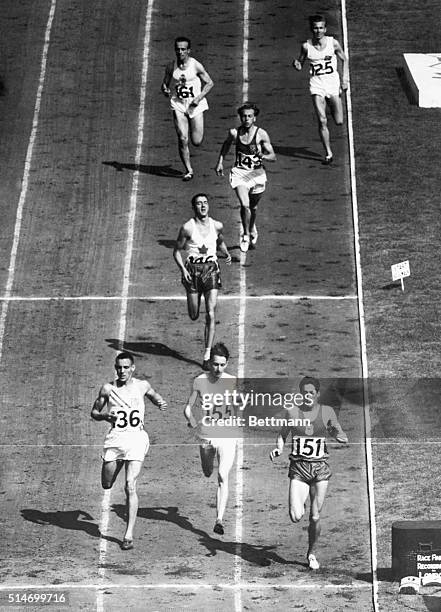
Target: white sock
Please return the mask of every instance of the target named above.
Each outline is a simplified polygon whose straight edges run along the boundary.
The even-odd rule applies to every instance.
[[[211,358],[210,357],[211,348],[209,347],[205,349],[203,360],[206,361],[207,361]]]

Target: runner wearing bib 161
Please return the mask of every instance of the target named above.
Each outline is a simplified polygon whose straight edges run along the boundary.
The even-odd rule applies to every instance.
[[[194,174],[190,159],[189,138],[194,146],[199,146],[202,142],[204,134],[204,121],[203,114],[208,108],[206,96],[213,86],[213,81],[201,63],[190,56],[191,48],[190,40],[186,37],[178,37],[175,41],[175,48],[176,60],[169,63],[166,67],[161,89],[162,93],[170,99],[170,106],[173,113],[174,123],[178,138],[178,151],[185,168],[183,180],[188,181],[192,179]]]
[[[287,439],[291,437],[290,467],[288,475],[290,480],[289,491],[289,512],[291,520],[296,523],[301,519],[305,511],[305,504],[309,494],[310,498],[309,535],[309,545],[307,555],[309,569],[318,569],[319,565],[315,553],[316,546],[320,533],[320,512],[324,502],[329,480],[331,473],[328,463],[328,451],[325,439],[330,435],[341,443],[347,443],[347,437],[342,429],[332,408],[319,403],[320,393],[320,383],[316,378],[305,377],[299,384],[300,391],[306,399],[303,409],[297,408],[290,412],[290,418],[302,419],[304,425],[283,428],[279,434],[276,447],[270,454],[271,461],[281,455]]]
[[[293,65],[296,70],[301,70],[306,59],[309,60],[310,80],[310,91],[312,98],[315,112],[317,117],[320,137],[325,150],[324,164],[330,164],[333,160],[333,155],[330,143],[330,137],[327,122],[326,108],[328,103],[336,125],[343,125],[343,110],[341,98],[341,92],[346,90],[348,86],[348,68],[347,59],[338,41],[331,36],[326,36],[326,19],[320,15],[313,15],[309,19],[312,37],[302,44],[299,57],[293,61]],[[343,67],[343,76],[341,85],[338,71],[337,58],[341,60]]]

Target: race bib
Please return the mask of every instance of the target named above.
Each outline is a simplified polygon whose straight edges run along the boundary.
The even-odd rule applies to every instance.
[[[237,155],[236,166],[249,170],[260,168],[262,165],[262,160],[258,154],[250,154],[252,155],[245,154],[239,151]]]
[[[310,65],[310,76],[322,76],[327,74],[331,74],[335,71],[332,65],[332,59],[326,59],[320,62],[316,62]]]
[[[129,429],[140,429],[141,424],[140,412],[136,409],[128,409],[120,407],[110,409],[112,410],[109,412],[117,417],[116,421],[112,424],[112,428],[118,431],[121,431]]]
[[[327,452],[325,438],[313,437],[309,438],[303,437],[297,437],[293,439],[293,446],[292,455],[295,457],[301,457],[307,459],[322,459]]]
[[[193,86],[187,86],[187,84],[183,83],[178,83],[176,86],[176,94],[179,99],[185,99],[192,98],[196,97],[194,95]]]

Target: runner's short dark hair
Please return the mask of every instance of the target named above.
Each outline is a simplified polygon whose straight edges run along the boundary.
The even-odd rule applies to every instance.
[[[188,48],[191,48],[191,42],[189,38],[184,36],[180,36],[176,38],[174,42],[175,45],[175,47],[178,42],[185,42],[188,44]]]
[[[251,102],[246,102],[240,106],[237,111],[238,115],[241,116],[244,110],[253,110],[256,117],[257,117],[260,111],[256,104],[255,104]]]
[[[325,17],[323,15],[319,14],[316,14],[309,16],[308,19],[310,27],[312,28],[313,24],[319,22],[324,22],[324,23],[326,27],[327,22]]]
[[[228,362],[230,354],[228,348],[221,342],[219,342],[212,346],[210,353],[210,359],[212,360],[214,357],[214,355],[219,355],[217,356],[225,357]]]
[[[300,381],[299,386],[300,391],[302,394],[304,389],[307,384],[313,385],[316,391],[319,392],[320,390],[320,381],[316,378],[308,376],[306,376]]]
[[[126,351],[123,351],[117,355],[115,359],[115,363],[120,360],[128,359],[133,365],[134,363],[134,358],[132,354]]]
[[[192,197],[191,202],[192,206],[194,206],[198,197],[205,197],[208,201],[208,195],[205,193],[204,193],[201,192],[196,194]]]

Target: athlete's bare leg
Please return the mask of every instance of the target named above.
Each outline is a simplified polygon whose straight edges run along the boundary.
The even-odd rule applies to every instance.
[[[203,112],[189,119],[190,131],[190,135],[192,144],[197,147],[201,144],[204,136],[204,114]]]
[[[201,294],[193,292],[187,291],[187,305],[189,317],[194,321],[198,319],[199,315],[200,308]]]
[[[218,290],[216,289],[212,289],[204,294],[205,301],[206,315],[206,319],[204,333],[205,349],[212,348],[215,332],[216,319],[215,321]]]
[[[318,539],[320,535],[321,528],[320,521],[320,514],[325,498],[328,485],[328,480],[320,481],[311,484],[310,489],[311,508],[310,509],[309,526],[308,530],[309,540],[308,554],[315,554],[315,550]]]
[[[139,475],[142,465],[142,461],[126,461],[126,482],[125,486],[127,515],[127,525],[124,537],[125,540],[133,540],[133,530],[137,515],[139,502],[136,487],[138,475]]]
[[[295,479],[290,479],[289,492],[289,503],[288,505],[290,518],[295,523],[299,522],[305,513],[305,506],[309,493],[310,488],[308,484],[302,481]]]
[[[117,460],[115,461],[107,461],[102,463],[101,479],[102,487],[105,489],[111,489],[119,473],[123,466],[124,462],[123,460]]]
[[[178,138],[178,149],[181,160],[184,165],[186,173],[193,173],[193,171],[190,160],[189,141],[189,125],[187,116],[182,113],[175,111],[173,111],[174,124]]]
[[[211,444],[205,443],[206,444],[201,444],[199,448],[200,452],[201,464],[203,472],[206,477],[210,477],[213,471],[214,467],[214,459],[216,455],[216,451]]]
[[[317,118],[320,138],[325,149],[327,159],[332,157],[332,152],[330,144],[330,139],[329,132],[327,124],[326,105],[326,100],[323,96],[317,95],[313,95],[312,98],[315,111]]]
[[[217,449],[218,467],[218,486],[216,499],[217,513],[216,521],[222,523],[223,518],[229,494],[229,474],[234,462],[235,454],[235,447],[221,447]]]
[[[258,193],[249,193],[250,213],[249,228],[250,234],[254,234],[256,220],[257,210],[257,206],[264,192]]]
[[[336,125],[343,125],[343,109],[342,100],[340,96],[332,96],[328,98],[328,101],[334,121]]]
[[[243,185],[238,185],[234,190],[238,199],[240,203],[240,214],[241,218],[243,235],[249,235],[250,221],[251,216],[250,205],[249,189]]]

